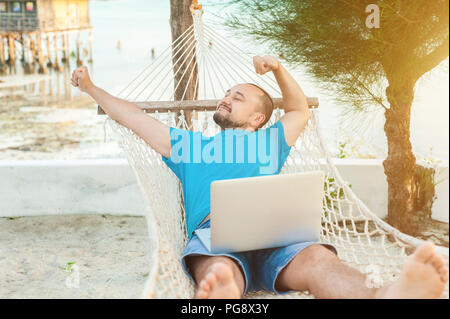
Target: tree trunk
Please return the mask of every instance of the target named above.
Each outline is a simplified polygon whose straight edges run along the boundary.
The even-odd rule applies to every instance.
[[[389,81],[390,84],[386,90],[387,98],[390,104],[390,108],[385,113],[385,125],[384,127],[387,138],[388,146],[388,155],[383,164],[388,184],[388,223],[405,233],[412,235],[417,235],[418,229],[418,223],[415,222],[415,210],[417,195],[417,189],[415,181],[416,159],[412,151],[412,147],[410,141],[410,113],[412,104],[414,97],[414,89],[415,81],[410,79],[407,74],[401,74],[398,78]]]
[[[195,88],[198,75],[198,68],[196,64],[195,49],[189,54],[186,53],[176,64],[177,59],[186,51],[190,51],[191,47],[195,45],[195,43],[187,43],[184,47],[178,54],[175,54],[182,44],[172,52],[172,58],[174,67],[173,71],[175,75],[174,88],[175,89],[174,98],[176,100],[198,100],[198,92]],[[172,36],[172,42],[174,41],[193,24],[193,19],[189,8],[193,0],[170,0],[171,12],[170,21]],[[190,126],[192,123],[192,112],[185,112],[186,123]],[[189,41],[195,42],[194,37]],[[180,70],[175,74],[175,73],[180,67]],[[178,41],[175,46],[179,43]]]

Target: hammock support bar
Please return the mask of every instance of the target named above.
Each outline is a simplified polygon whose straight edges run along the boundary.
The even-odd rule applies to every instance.
[[[214,111],[216,108],[219,101],[220,100],[213,99],[209,100],[194,100],[172,101],[159,101],[137,102],[133,102],[137,105],[143,109],[147,113],[152,113],[157,112],[166,113],[169,111],[174,112],[183,110],[184,111]],[[310,109],[317,109],[319,106],[319,102],[318,98],[314,97],[308,97],[307,99],[308,105]],[[282,98],[273,98],[274,106],[275,110],[277,108],[283,109],[283,103]],[[99,104],[98,106],[97,111],[97,115],[104,115],[106,114]]]

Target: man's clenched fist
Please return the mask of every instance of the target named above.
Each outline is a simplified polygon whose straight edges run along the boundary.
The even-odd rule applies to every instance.
[[[85,92],[94,86],[89,76],[88,72],[87,67],[83,66],[78,68],[74,70],[72,74],[71,83],[74,87],[78,87],[82,92]]]
[[[253,58],[253,62],[256,73],[262,75],[270,71],[275,71],[279,69],[280,65],[280,63],[275,57],[271,56],[263,56],[265,57],[258,56],[254,56]]]

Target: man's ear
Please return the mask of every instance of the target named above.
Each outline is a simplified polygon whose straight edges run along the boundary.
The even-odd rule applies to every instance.
[[[261,128],[260,127],[263,122],[264,123],[266,115],[260,112],[256,112],[253,118],[252,123],[255,129]]]

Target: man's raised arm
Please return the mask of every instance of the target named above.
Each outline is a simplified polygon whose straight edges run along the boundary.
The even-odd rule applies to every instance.
[[[286,141],[289,146],[293,146],[301,132],[303,131],[306,126],[310,116],[307,98],[296,81],[291,75],[281,64],[277,59],[271,56],[255,56],[253,60],[256,72],[262,75],[269,71],[273,72],[282,93],[283,102],[283,106],[285,113],[280,120],[282,123],[284,128]]]
[[[86,67],[80,67],[73,71],[71,81],[72,85],[91,96],[102,108],[109,117],[135,132],[139,136],[143,139],[156,151],[165,157],[169,157],[171,149],[170,134],[170,127],[146,114],[140,107],[133,103],[113,96],[107,92],[93,84],[90,78]]]

